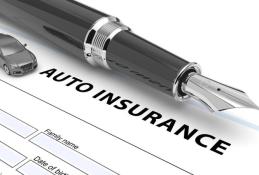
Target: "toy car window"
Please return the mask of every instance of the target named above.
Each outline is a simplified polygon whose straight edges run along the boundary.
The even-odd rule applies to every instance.
[[[12,42],[14,43],[10,43],[1,47],[3,55],[6,56],[14,54],[20,52],[24,50],[24,48],[21,44],[17,42]]]

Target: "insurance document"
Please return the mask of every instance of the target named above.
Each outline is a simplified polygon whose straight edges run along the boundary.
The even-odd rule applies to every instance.
[[[257,111],[246,109],[236,109],[235,114],[219,113],[210,113],[201,105],[192,101],[182,104],[174,102],[172,98],[162,94],[143,84],[112,72],[92,67],[83,61],[45,40],[40,39],[36,34],[20,29],[0,17],[0,33],[11,35],[24,44],[28,44],[27,48],[35,54],[38,62],[38,68],[34,71],[23,76],[12,77],[8,75],[1,68],[0,73],[0,175],[7,175],[193,175],[245,174],[252,175],[258,174],[259,150],[259,132],[225,119],[227,115],[258,115]]]

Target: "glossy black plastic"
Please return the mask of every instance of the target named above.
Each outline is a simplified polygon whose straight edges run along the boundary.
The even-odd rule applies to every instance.
[[[83,59],[84,59],[83,47],[84,45],[84,40],[88,31],[93,24],[99,19],[108,15],[103,13],[72,0],[0,0],[0,13],[14,21],[16,23],[31,29],[33,31],[38,33],[42,35],[46,38],[55,43],[59,46],[71,52],[75,55]]]
[[[126,74],[136,79],[138,79],[155,88],[172,96],[172,91],[173,83],[181,70],[189,63],[177,56],[155,45],[136,35],[129,31],[123,31],[113,38],[108,48],[108,63],[113,70],[117,70]]]
[[[13,20],[14,22],[32,30],[32,31],[36,32],[82,59],[84,59],[84,42],[87,32],[96,21],[108,15],[103,13],[72,0],[0,0],[0,13]],[[121,31],[110,43],[107,52],[107,59],[108,63],[112,69],[126,74],[134,78],[139,79],[144,82],[165,93],[172,95],[172,91],[173,83],[181,69],[188,64],[188,62],[143,39],[136,35],[128,31]]]

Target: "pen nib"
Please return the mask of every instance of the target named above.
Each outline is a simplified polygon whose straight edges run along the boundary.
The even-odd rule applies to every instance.
[[[205,77],[199,74],[192,74],[194,75],[190,76],[188,80],[183,84],[182,89],[184,92],[197,100],[201,101],[203,103],[208,106],[210,110],[214,112],[219,111],[236,108],[252,108],[259,109],[257,105],[252,101],[250,99],[245,92],[228,86],[215,81]]]

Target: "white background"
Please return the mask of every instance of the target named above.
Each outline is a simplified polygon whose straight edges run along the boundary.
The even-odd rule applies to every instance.
[[[204,108],[194,103],[177,104],[170,98],[136,81],[101,71],[71,59],[72,55],[66,55],[51,44],[44,42],[29,33],[3,25],[22,42],[28,43],[28,47],[36,54],[39,61],[39,67],[36,73],[30,74],[20,79],[11,78],[1,73],[0,78],[4,80],[82,118],[144,149],[194,173],[203,175],[212,174],[258,174],[259,150],[259,135],[257,131],[224,119],[225,115],[219,113],[211,114]],[[106,1],[100,0],[86,1],[80,0],[85,4],[120,18],[123,22],[131,27],[134,32],[176,54],[188,60],[197,62],[202,66],[204,75],[248,92],[252,99],[259,104],[257,73],[259,30],[258,22],[259,14],[259,5],[254,1],[173,1],[137,1],[133,0],[129,1],[113,0]],[[222,139],[230,141],[233,145],[224,156],[219,156],[199,147],[192,141],[187,141],[180,137],[176,137],[172,134],[168,133],[138,119],[129,117],[126,112],[118,111],[106,105],[90,99],[89,96],[76,93],[73,88],[65,88],[64,85],[38,75],[39,72],[53,67],[93,83],[97,89],[105,88],[122,96],[163,113],[165,117],[171,117],[175,119],[181,124],[185,123],[206,133],[210,133]],[[102,162],[113,169],[124,174],[168,174],[173,174],[165,163],[163,167],[153,162],[159,161],[151,157],[142,161],[136,157],[123,162],[119,159],[121,155],[113,154],[116,150],[108,152],[102,150],[104,154],[99,155],[92,152],[92,157]],[[257,117],[259,113],[248,109],[235,110],[236,116],[245,117]],[[12,98],[7,98],[6,109],[12,110],[15,115],[20,115],[24,109],[22,105],[15,108],[8,104],[12,104]]]

